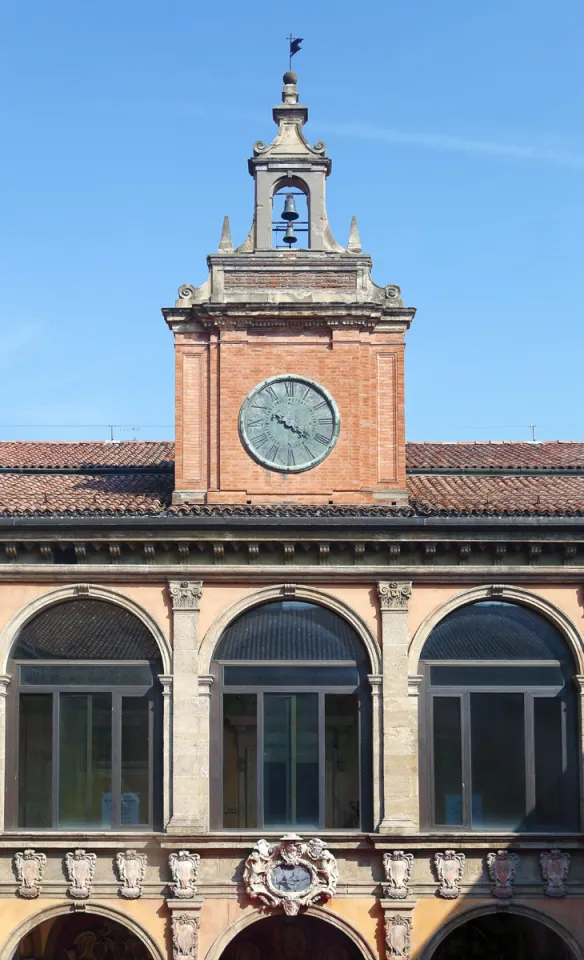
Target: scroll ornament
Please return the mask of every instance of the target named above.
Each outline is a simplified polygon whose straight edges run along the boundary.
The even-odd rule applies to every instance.
[[[383,857],[383,863],[386,883],[383,886],[383,894],[386,898],[395,899],[405,899],[408,895],[413,862],[413,854],[406,854],[400,850],[396,850],[391,852],[386,852]]]
[[[198,877],[198,872],[200,860],[200,856],[196,853],[192,854],[186,850],[181,850],[177,853],[172,853],[169,857],[169,863],[174,883],[170,886],[174,897],[182,899],[186,899],[193,898],[196,893],[196,885]]]
[[[34,899],[38,897],[41,892],[47,857],[41,853],[37,853],[32,849],[25,849],[23,853],[17,852],[14,857],[14,865],[15,873],[20,885],[18,889],[18,895],[26,899]]]
[[[382,611],[397,610],[407,611],[408,603],[412,593],[412,587],[410,582],[400,582],[393,581],[378,583],[378,594]]]
[[[196,960],[198,951],[199,933],[199,917],[187,913],[172,917],[173,960]]]
[[[84,849],[77,848],[73,853],[68,853],[65,858],[65,864],[69,881],[68,894],[75,899],[86,899],[90,896],[96,863],[96,854],[87,854]]]
[[[244,865],[243,878],[246,890],[250,899],[258,899],[267,908],[282,907],[287,915],[294,916],[298,914],[300,907],[327,900],[334,896],[338,877],[336,858],[327,850],[323,841],[315,838],[307,842],[295,834],[286,834],[277,844],[271,845],[264,839],[259,839]]]
[[[440,885],[438,891],[439,896],[448,899],[457,899],[460,895],[460,882],[462,878],[465,860],[464,854],[458,854],[453,850],[447,850],[443,853],[436,853],[434,857],[434,862],[437,875]]]
[[[134,849],[130,849],[123,852],[119,852],[116,856],[116,863],[121,885],[119,891],[121,896],[127,899],[136,899],[140,897],[142,892],[142,886],[145,876],[147,858],[145,854],[140,854]]]
[[[171,582],[169,586],[170,593],[174,610],[190,610],[194,611],[199,609],[199,604],[202,594],[202,583],[199,581],[183,581],[179,582]]]
[[[544,894],[549,897],[564,897],[566,893],[565,881],[567,880],[570,866],[571,858],[569,853],[563,852],[558,849],[551,849],[553,850],[541,853],[540,858],[539,857],[543,880],[547,883],[544,889]]]
[[[386,916],[385,923],[385,934],[386,954],[387,958],[402,958],[402,960],[409,960],[411,948],[411,939],[412,923],[411,919],[395,914],[396,915]]]
[[[496,853],[492,852],[487,855],[487,864],[490,877],[493,883],[492,890],[493,896],[500,899],[510,899],[513,895],[513,883],[515,878],[518,861],[518,856],[505,850],[500,850]]]

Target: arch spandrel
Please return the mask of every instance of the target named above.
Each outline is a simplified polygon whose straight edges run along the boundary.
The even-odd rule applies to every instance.
[[[456,593],[447,600],[441,603],[428,614],[416,631],[411,641],[408,656],[408,673],[411,678],[418,675],[421,654],[425,643],[435,626],[455,610],[473,603],[488,600],[497,600],[521,605],[538,613],[552,623],[564,638],[572,654],[578,674],[584,673],[584,641],[580,632],[568,615],[558,606],[546,598],[524,588],[514,585],[494,585],[489,584],[476,587]]]

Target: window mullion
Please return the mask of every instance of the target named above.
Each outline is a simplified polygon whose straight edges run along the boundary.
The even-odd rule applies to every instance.
[[[258,827],[263,828],[264,824],[264,696],[263,692],[258,692],[257,696],[257,798],[258,822]]]
[[[111,760],[111,791],[112,795],[111,814],[111,825],[113,829],[119,829],[121,825],[121,748],[122,723],[121,718],[123,697],[117,693],[112,693],[112,737]]]
[[[525,769],[526,791],[526,815],[532,815],[535,819],[536,801],[535,774],[535,747],[534,724],[534,697],[532,693],[525,693],[524,698],[525,724]]]
[[[52,821],[54,829],[58,829],[60,824],[59,819],[60,815],[59,804],[60,759],[59,743],[60,737],[60,693],[57,692],[53,694],[53,715],[52,720],[53,724],[52,737]]]
[[[319,802],[318,806],[319,810],[318,816],[320,829],[325,827],[326,811],[326,731],[325,694],[319,691],[318,696],[318,734],[319,768],[318,784],[319,792]]]
[[[464,692],[461,698],[461,725],[462,747],[462,773],[463,827],[472,828],[472,759],[470,701],[470,692]]]

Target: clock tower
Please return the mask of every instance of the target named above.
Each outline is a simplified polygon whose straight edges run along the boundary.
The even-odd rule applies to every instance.
[[[255,142],[248,165],[255,184],[254,216],[248,238],[235,249],[226,217],[217,253],[208,256],[209,278],[199,287],[181,285],[175,307],[162,310],[176,341],[176,445],[175,502],[219,504],[393,504],[405,501],[404,336],[416,311],[404,306],[397,285],[378,286],[371,278],[372,259],[362,252],[356,221],[352,220],[347,247],[341,246],[332,236],[327,217],[324,188],[332,167],[323,142],[308,144],[303,129],[308,117],[308,108],[299,104],[296,74],[285,73],[282,103],[272,109],[278,131],[272,143]]]

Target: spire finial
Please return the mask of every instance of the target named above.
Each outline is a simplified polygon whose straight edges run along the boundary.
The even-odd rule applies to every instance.
[[[356,217],[352,216],[347,247],[347,252],[357,254],[362,252],[361,242]]]
[[[224,217],[219,247],[219,253],[233,253],[233,246],[231,234],[229,216]]]

